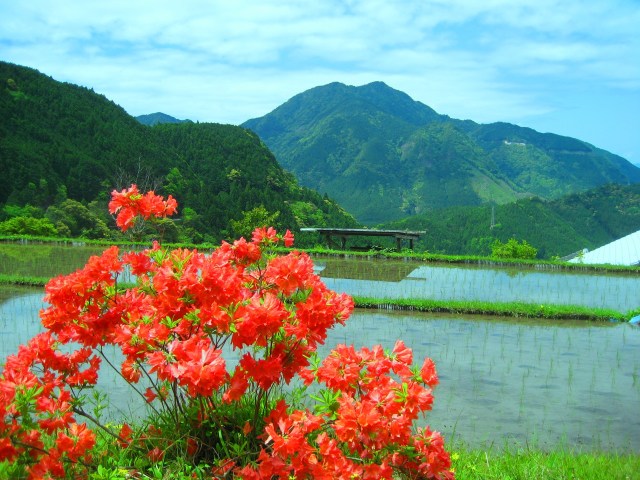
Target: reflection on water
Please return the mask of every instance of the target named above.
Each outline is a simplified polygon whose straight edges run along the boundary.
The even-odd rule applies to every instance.
[[[560,444],[582,448],[637,452],[640,448],[640,355],[640,328],[624,324],[579,322],[519,321],[490,318],[466,318],[416,314],[357,311],[344,327],[338,327],[331,332],[323,353],[338,343],[354,344],[358,347],[379,344],[390,350],[399,338],[414,350],[414,363],[421,364],[423,358],[429,356],[435,360],[441,383],[435,390],[434,409],[427,418],[428,424],[446,434],[446,439],[462,441],[474,446],[491,444],[498,448],[514,441],[548,447]]]
[[[14,243],[0,243],[0,273],[22,276],[50,277],[70,273],[86,264],[87,259],[93,255],[99,255],[107,248],[98,246],[78,246],[35,243],[22,244]]]
[[[416,265],[411,262],[382,262],[374,259],[368,260],[360,260],[332,259],[327,261],[315,260],[316,267],[320,275],[325,278],[346,279],[351,279],[360,280],[364,279],[385,282],[400,282],[416,269]]]
[[[42,329],[38,315],[39,309],[44,307],[42,289],[26,287],[17,287],[0,285],[0,358],[4,359],[9,353],[16,353],[18,345],[25,343]]]
[[[640,401],[640,329],[627,324],[535,321],[418,314],[356,311],[344,327],[340,326],[331,331],[326,344],[320,351],[322,357],[339,342],[369,347],[379,343],[389,350],[399,338],[414,350],[414,363],[420,364],[425,356],[430,356],[436,363],[441,383],[436,389],[434,409],[426,420],[432,427],[445,433],[447,440],[463,441],[473,446],[492,444],[498,448],[513,441],[552,447],[559,444],[589,449],[609,449],[634,452],[640,451],[640,418],[637,411]],[[43,307],[41,290],[9,288],[0,286],[0,359],[16,352],[19,344],[24,343],[41,329],[37,311]],[[109,392],[113,412],[140,412],[142,403],[107,366],[103,364],[99,387]]]
[[[436,264],[424,264],[412,261],[377,259],[373,258],[313,258],[317,270],[330,288],[353,295],[383,298],[420,298],[438,300],[465,300],[574,305],[596,308],[608,308],[625,313],[640,307],[640,275],[621,275],[594,273],[574,273],[505,267],[497,268]],[[0,273],[27,276],[49,277],[70,272],[83,266],[90,255],[99,255],[106,247],[41,244],[22,244],[0,243]],[[132,281],[126,273],[121,276],[121,281]]]
[[[17,353],[19,345],[25,344],[34,336],[43,330],[38,314],[41,309],[47,307],[44,302],[42,289],[0,286],[0,363],[4,363],[4,359],[9,355]],[[144,411],[144,401],[138,395],[133,395],[130,386],[121,378],[119,374],[108,367],[103,360],[99,375],[98,389],[109,394],[109,407],[103,414],[113,418],[135,417],[141,415]],[[108,346],[104,350],[109,359],[120,364],[120,355],[114,347]]]
[[[318,272],[329,288],[352,295],[382,298],[420,298],[436,300],[453,300],[571,305],[612,309],[624,313],[640,307],[640,276],[585,273],[573,273],[511,268],[484,268],[468,266],[420,265],[415,263],[368,259],[334,259],[314,259]]]

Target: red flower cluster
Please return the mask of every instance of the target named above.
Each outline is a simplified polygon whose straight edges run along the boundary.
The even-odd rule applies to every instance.
[[[112,193],[112,199],[108,206],[110,214],[117,214],[116,223],[118,227],[125,231],[132,227],[135,221],[136,217],[140,216],[145,219],[152,217],[163,217],[173,215],[177,210],[177,202],[170,194],[166,200],[150,191],[143,195],[139,191],[137,185],[133,184],[130,188],[124,189],[120,192],[114,190]]]
[[[25,346],[20,347],[18,353],[7,358],[0,382],[0,461],[25,461],[25,472],[29,479],[39,479],[48,477],[65,477],[64,465],[69,462],[81,467],[91,461],[91,451],[95,443],[95,434],[83,423],[77,423],[73,415],[72,396],[69,387],[94,384],[97,379],[97,371],[100,359],[92,355],[91,349],[84,348],[65,355],[59,351],[51,333],[46,332],[36,336]]]
[[[289,412],[283,402],[272,412],[265,428],[267,447],[260,452],[258,465],[245,467],[237,471],[244,479],[296,478],[333,479],[337,478],[392,479],[395,472],[402,472],[409,478],[427,478],[454,479],[450,459],[441,436],[427,427],[416,432],[412,430],[413,422],[424,412],[430,410],[433,400],[431,390],[423,385],[434,386],[438,383],[432,361],[426,361],[420,371],[411,370],[412,354],[402,341],[398,341],[390,354],[385,354],[380,346],[356,352],[352,346],[339,345],[316,370],[306,373],[307,383],[316,380],[329,388],[324,397],[332,399],[318,415],[306,410]]]
[[[433,363],[428,358],[420,371],[412,369],[412,352],[400,341],[388,355],[379,346],[359,351],[347,346],[337,347],[322,364],[310,368],[310,360],[333,326],[346,320],[354,307],[351,297],[328,290],[314,271],[309,256],[295,251],[283,256],[268,257],[263,250],[265,246],[293,244],[291,232],[281,236],[271,228],[256,229],[250,242],[241,239],[231,244],[225,242],[210,255],[187,249],[165,250],[155,243],[152,249],[122,254],[113,246],[73,274],[51,280],[45,289],[48,307],[40,313],[47,332],[36,337],[15,356],[9,358],[0,380],[0,460],[23,461],[31,478],[64,476],[65,466],[80,467],[90,464],[94,435],[84,424],[77,424],[74,415],[84,415],[82,403],[70,395],[96,384],[99,362],[93,352],[106,344],[118,346],[123,355],[121,374],[132,385],[144,378],[151,383],[145,395],[151,409],[175,420],[176,431],[185,425],[194,427],[180,451],[206,453],[217,465],[212,478],[228,473],[244,478],[391,478],[394,471],[406,472],[413,478],[454,478],[441,436],[426,429],[413,434],[412,426],[417,417],[432,407],[431,387],[438,383]],[[134,216],[175,212],[175,201],[162,199],[151,192],[141,197],[134,186],[114,195],[109,208],[123,216],[122,229],[126,229]],[[326,386],[324,403],[320,402],[315,412],[290,409],[276,386],[290,383],[295,376]],[[145,448],[150,461],[158,461],[176,440],[156,429],[137,436],[127,424],[115,434],[123,447]],[[207,436],[209,431],[235,432],[256,446],[229,459],[218,446],[219,438]],[[231,425],[222,410],[252,404],[250,417]],[[138,277],[135,287],[121,288],[116,278],[126,268]],[[224,357],[233,348],[240,360],[230,369]],[[60,353],[60,345],[79,345],[71,354]]]

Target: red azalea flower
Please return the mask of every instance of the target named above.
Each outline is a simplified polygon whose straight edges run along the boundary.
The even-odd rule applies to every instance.
[[[137,185],[133,184],[129,189],[124,189],[120,192],[115,190],[111,193],[112,198],[108,206],[110,214],[117,214],[116,223],[124,232],[134,225],[136,216],[140,216],[147,220],[150,216],[161,217],[165,217],[177,213],[177,202],[170,194],[166,200],[150,191],[143,195],[139,191]]]

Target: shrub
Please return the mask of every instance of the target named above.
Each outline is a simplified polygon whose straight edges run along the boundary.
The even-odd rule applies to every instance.
[[[57,236],[58,232],[54,225],[47,218],[40,218],[17,216],[0,223],[0,235],[27,235],[51,237]]]
[[[492,257],[500,258],[523,259],[535,259],[537,254],[537,249],[530,245],[524,240],[520,243],[515,238],[511,238],[504,244],[497,239],[492,245]]]
[[[394,478],[398,473],[413,478],[454,478],[442,437],[428,428],[413,430],[415,419],[432,408],[432,388],[438,380],[433,362],[427,358],[420,369],[413,367],[412,352],[399,340],[390,353],[377,346],[356,351],[352,346],[340,345],[321,361],[315,352],[335,324],[345,322],[353,309],[352,298],[329,290],[313,272],[312,260],[296,250],[278,257],[268,252],[279,243],[289,248],[294,241],[290,231],[281,236],[271,228],[256,228],[251,239],[224,243],[210,255],[187,249],[166,250],[158,244],[141,252],[122,253],[115,246],[90,259],[85,267],[69,275],[52,279],[45,288],[45,299],[51,305],[40,313],[45,330],[8,358],[0,382],[0,461],[11,462],[14,474],[37,478],[106,473],[94,446],[98,433],[112,437],[123,461],[131,461],[135,468],[151,471],[162,465],[187,461],[209,472],[212,478]],[[116,345],[124,356],[119,372],[147,401],[150,416],[132,427],[128,421],[116,427],[104,424],[87,409],[86,393],[96,385],[104,345]],[[142,195],[134,188],[114,193],[110,208],[120,226],[130,228],[139,216],[166,216],[176,210],[175,201],[161,199],[151,192]],[[296,378],[314,389],[315,406],[293,404],[285,388]],[[121,286],[117,280],[126,267],[138,278],[134,286]],[[224,358],[232,348],[240,360],[233,366]],[[78,420],[92,421],[96,431]],[[138,387],[144,378],[149,388]]]

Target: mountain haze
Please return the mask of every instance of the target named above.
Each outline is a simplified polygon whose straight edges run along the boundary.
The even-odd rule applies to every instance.
[[[182,123],[189,122],[189,120],[181,120],[161,112],[156,112],[156,113],[141,115],[135,117],[139,122],[145,125],[150,126],[154,126],[158,124],[171,123]]]
[[[294,173],[302,184],[331,196],[363,223],[376,224],[455,205],[503,204],[534,195],[548,200],[610,183],[628,184],[640,181],[640,170],[624,159],[579,140],[503,123],[482,125],[469,120],[461,121],[439,114],[429,107],[379,81],[359,87],[334,83],[314,88],[297,95],[265,116],[245,122],[243,126],[256,132],[286,169]]]

